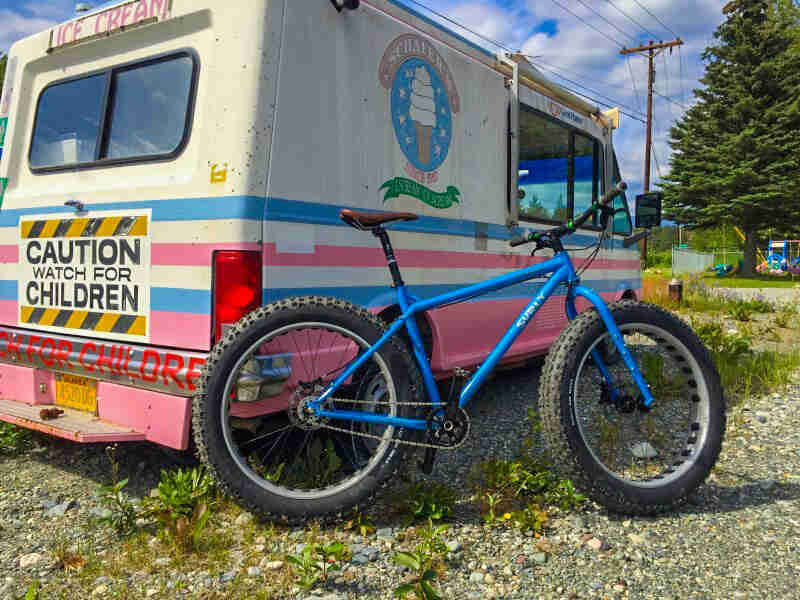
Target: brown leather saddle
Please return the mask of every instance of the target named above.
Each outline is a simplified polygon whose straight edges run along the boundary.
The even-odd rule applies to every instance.
[[[412,213],[406,213],[384,212],[380,213],[368,212],[362,212],[348,209],[344,209],[340,211],[340,219],[351,226],[360,230],[372,230],[384,224],[399,221],[414,221],[420,217]]]

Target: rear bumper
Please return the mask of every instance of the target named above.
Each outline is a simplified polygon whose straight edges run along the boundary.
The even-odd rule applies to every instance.
[[[191,413],[191,396],[197,389],[206,354],[159,348],[110,343],[67,336],[52,335],[0,327],[0,420],[79,442],[150,441],[178,449],[188,448]],[[45,420],[41,415],[41,409],[56,402],[56,373],[67,373],[97,379],[97,415],[64,408],[64,414],[53,420]]]
[[[119,343],[4,327],[0,327],[0,363],[29,367],[37,367],[44,370],[71,374],[157,392],[190,397],[196,391],[207,354],[203,353]]]

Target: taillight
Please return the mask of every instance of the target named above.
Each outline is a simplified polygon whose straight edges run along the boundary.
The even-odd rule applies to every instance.
[[[225,329],[256,308],[261,305],[262,293],[262,270],[260,253],[249,251],[216,251],[214,256],[214,338],[217,342],[222,336]]]

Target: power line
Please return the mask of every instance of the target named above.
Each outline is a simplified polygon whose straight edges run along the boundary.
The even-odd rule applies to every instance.
[[[585,79],[590,82],[599,85],[633,91],[638,97],[639,93],[635,86],[635,82],[629,60],[629,69],[631,73],[631,78],[633,83],[633,87],[621,86],[615,86],[596,78],[596,76],[568,69],[545,61],[540,57],[536,56],[524,55],[539,67],[550,67],[549,71],[556,71],[558,76],[564,78],[557,72],[570,74]],[[672,98],[658,92],[654,90],[654,94],[669,102],[670,102],[683,109],[688,109],[689,107]],[[645,113],[641,107],[641,99],[638,98],[639,108],[631,110],[637,110],[643,114]],[[584,87],[582,84],[575,84]]]
[[[433,9],[417,0],[404,0],[423,8],[429,12],[454,25],[462,29],[493,45],[512,53],[516,52],[515,51],[498,41],[487,37],[480,33],[458,22],[444,14]]]
[[[619,42],[615,40],[599,29],[589,23],[570,9],[562,4],[557,0],[552,0],[552,2],[573,16],[580,21],[586,26],[595,31],[610,41],[616,46],[620,46]]]
[[[633,73],[629,56],[626,56],[626,60],[633,87],[634,93],[637,101],[637,105],[643,114],[643,111],[641,97],[636,86],[634,74]]]
[[[654,19],[664,28],[671,33],[674,37],[679,38],[678,34],[672,29],[668,26],[645,6],[637,0],[632,0],[646,12]]]
[[[426,10],[444,20],[462,29],[471,33],[481,39],[513,54],[515,51],[504,44],[483,35],[466,26],[446,15],[431,8],[425,4],[417,0],[405,0],[421,7]],[[583,97],[602,106],[612,107],[613,105],[598,100],[584,93],[562,85],[566,90]],[[552,1],[577,18],[582,22],[602,35],[611,41],[618,46],[618,42],[612,39],[602,32],[593,27],[555,0]],[[643,123],[646,121],[635,115],[622,111],[627,116],[639,122]],[[563,79],[572,83],[580,87],[585,87],[578,83],[572,81],[559,75]],[[607,97],[611,101],[616,103],[616,101]],[[535,58],[529,56],[527,58]]]
[[[635,42],[639,42],[636,38],[630,35],[610,21],[598,11],[587,4],[582,0],[577,0],[579,3],[597,15],[601,19],[617,31],[628,38]]]
[[[534,64],[540,68],[552,73],[556,76],[568,82],[573,85],[580,87],[609,101],[620,107],[626,108],[632,111],[637,112],[636,108],[624,104],[615,99],[608,96],[581,83],[572,80],[558,73],[555,69],[549,68],[541,64],[536,65],[535,61]],[[644,114],[639,111],[642,116]]]
[[[650,31],[640,23],[621,9],[611,0],[607,0],[608,3],[629,20],[632,22],[649,35],[654,38],[658,37]]]

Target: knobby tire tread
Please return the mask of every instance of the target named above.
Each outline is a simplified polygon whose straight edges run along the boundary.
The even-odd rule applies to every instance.
[[[571,441],[571,416],[565,408],[563,396],[566,392],[570,373],[564,372],[579,360],[578,354],[583,352],[592,341],[586,338],[602,319],[596,310],[586,310],[571,322],[555,342],[548,353],[541,377],[539,396],[539,406],[543,432],[556,469],[569,478],[591,498],[613,512],[631,515],[653,515],[676,509],[687,501],[690,493],[704,482],[720,453],[725,426],[725,405],[719,376],[709,352],[693,330],[671,313],[656,305],[632,300],[623,300],[607,305],[618,324],[625,313],[645,311],[666,330],[683,342],[698,362],[706,377],[710,398],[711,422],[718,418],[717,427],[709,426],[709,439],[699,452],[707,452],[708,460],[700,461],[701,475],[688,483],[690,487],[678,491],[671,500],[658,503],[645,503],[638,500],[635,493],[626,492],[607,477],[591,473],[581,462],[576,442]],[[683,476],[673,483],[681,483],[687,476]]]
[[[387,328],[387,324],[379,318],[361,307],[336,298],[320,296],[305,296],[285,299],[259,308],[239,320],[225,336],[213,348],[205,364],[197,394],[193,397],[192,425],[198,458],[204,464],[223,492],[246,509],[267,519],[290,525],[298,525],[313,519],[325,523],[341,519],[352,507],[343,507],[339,510],[311,512],[301,515],[285,513],[279,510],[267,510],[244,494],[221,473],[209,455],[206,411],[208,402],[206,394],[211,378],[220,362],[227,359],[225,353],[243,336],[262,321],[281,311],[296,311],[309,307],[344,311],[376,328],[382,334]],[[392,465],[359,504],[368,505],[390,482],[405,465],[414,448],[394,441],[397,453],[390,457]],[[412,402],[418,402],[422,389],[421,375],[404,342],[394,335],[384,346],[388,345],[402,358],[411,386]],[[405,429],[404,436],[407,440],[414,432]],[[379,465],[372,470],[380,470]],[[242,478],[247,477],[240,472]]]

